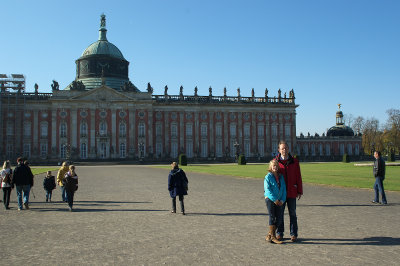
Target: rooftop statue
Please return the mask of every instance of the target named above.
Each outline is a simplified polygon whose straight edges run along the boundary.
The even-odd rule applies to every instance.
[[[106,21],[104,13],[103,15],[102,13],[101,18],[100,27],[103,28],[107,27],[106,26]]]
[[[59,85],[57,81],[53,80],[53,83],[51,85],[52,90],[54,91],[55,90],[59,90]]]

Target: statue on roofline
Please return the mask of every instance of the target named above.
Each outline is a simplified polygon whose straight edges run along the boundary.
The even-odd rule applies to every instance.
[[[152,93],[151,94],[153,93],[153,89],[151,85],[150,86],[150,81],[147,85],[147,89],[148,93]]]
[[[59,90],[59,85],[57,81],[53,80],[52,82],[53,82],[51,85],[52,90],[54,91],[55,90]]]

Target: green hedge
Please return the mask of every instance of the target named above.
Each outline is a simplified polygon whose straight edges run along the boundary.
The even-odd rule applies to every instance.
[[[242,155],[239,155],[238,161],[238,165],[246,165],[246,160],[245,155],[241,154]]]
[[[179,157],[179,165],[183,166],[187,166],[187,156],[184,154],[180,154]]]
[[[350,161],[350,157],[346,152],[344,155],[343,153],[343,158],[342,162],[345,163],[349,163]]]

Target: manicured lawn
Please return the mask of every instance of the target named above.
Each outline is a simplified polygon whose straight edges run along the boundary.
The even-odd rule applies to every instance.
[[[54,167],[52,168],[47,168],[35,167],[31,167],[31,170],[34,175],[44,176],[43,177],[46,175],[47,171],[52,171],[52,175],[56,176],[59,168]]]
[[[333,163],[301,163],[300,165],[302,173],[303,182],[308,183],[321,184],[346,187],[365,188],[372,188],[375,180],[372,175],[372,166],[354,166],[354,163],[346,163],[337,162]],[[221,175],[226,175],[242,177],[259,178],[264,178],[267,172],[268,164],[250,164],[246,165],[228,164],[222,164],[220,165],[193,165],[183,166],[184,171],[189,173],[194,172]],[[386,166],[386,178],[384,182],[385,190],[400,191],[400,166]],[[170,165],[166,166],[155,166],[157,167],[170,169]]]

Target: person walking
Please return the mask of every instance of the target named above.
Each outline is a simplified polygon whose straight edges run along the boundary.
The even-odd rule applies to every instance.
[[[64,186],[66,194],[67,202],[68,202],[69,210],[72,211],[75,191],[78,189],[78,177],[75,171],[75,167],[74,165],[70,165],[69,167],[69,171],[65,174],[63,181]]]
[[[380,151],[375,151],[374,154],[375,159],[373,168],[373,172],[375,179],[374,187],[375,193],[375,199],[371,202],[379,204],[379,193],[381,193],[382,200],[382,204],[386,205],[387,203],[386,195],[384,189],[383,182],[385,178],[385,162],[382,157]]]
[[[60,187],[62,197],[62,201],[65,202],[67,202],[67,198],[66,193],[63,182],[62,182],[65,176],[65,175],[68,171],[69,170],[68,165],[69,165],[68,162],[63,162],[62,165],[58,171],[57,176],[57,182]]]
[[[271,160],[269,164],[268,173],[264,179],[264,194],[265,200],[269,215],[269,232],[267,236],[266,235],[266,240],[271,243],[281,244],[284,243],[276,238],[276,233],[277,225],[283,217],[283,205],[286,200],[286,187],[284,177],[283,175],[279,173],[279,164],[277,160]]]
[[[47,171],[47,175],[45,177],[43,181],[43,185],[44,189],[46,192],[46,202],[51,202],[52,192],[56,187],[55,178],[52,174],[51,171]]]
[[[18,210],[22,210],[24,204],[25,208],[25,209],[29,209],[29,197],[31,188],[33,185],[33,175],[30,168],[26,165],[25,166],[23,158],[19,157],[17,160],[18,165],[14,169],[12,181],[11,186],[15,185],[16,189],[18,204]]]
[[[172,169],[169,174],[168,179],[168,188],[170,195],[172,199],[172,213],[176,213],[176,198],[178,195],[180,203],[181,211],[181,212],[184,216],[185,214],[184,201],[184,195],[187,195],[188,185],[188,180],[184,171],[178,167],[178,163],[173,161],[171,165]]]
[[[279,153],[276,158],[279,164],[280,169],[279,172],[284,176],[286,187],[287,192],[286,201],[283,206],[282,217],[279,221],[277,232],[277,238],[282,241],[284,233],[284,211],[287,204],[290,220],[290,234],[292,242],[296,242],[298,237],[298,227],[296,211],[296,197],[299,201],[303,194],[302,179],[301,175],[300,166],[298,160],[292,156],[289,152],[289,148],[286,141],[280,140],[278,148]]]
[[[10,200],[10,196],[12,188],[11,181],[12,183],[12,171],[11,166],[9,161],[8,160],[4,162],[3,167],[0,173],[1,183],[1,187],[3,191],[3,203],[6,210],[10,209],[9,204]]]

